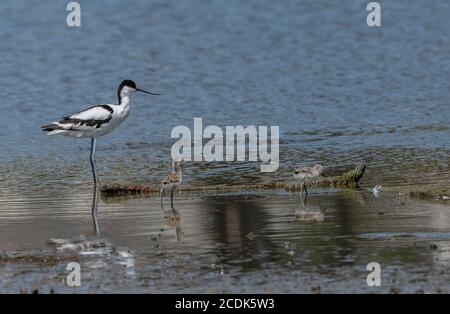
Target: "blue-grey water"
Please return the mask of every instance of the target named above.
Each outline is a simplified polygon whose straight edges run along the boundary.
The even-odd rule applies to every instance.
[[[163,96],[133,95],[131,114],[119,129],[99,140],[97,158],[101,182],[157,183],[169,170],[172,128],[178,125],[193,127],[193,117],[202,117],[204,125],[280,125],[280,168],[276,173],[260,174],[259,163],[186,163],[184,170],[185,184],[205,186],[225,183],[229,185],[271,181],[292,181],[292,166],[322,163],[332,172],[346,170],[362,160],[367,164],[367,171],[361,183],[364,188],[381,183],[385,186],[442,184],[448,182],[450,145],[449,128],[450,26],[448,1],[382,1],[382,27],[369,28],[366,23],[368,1],[357,0],[253,1],[81,1],[81,27],[67,27],[66,22],[66,1],[3,1],[0,10],[0,94],[2,99],[0,123],[0,249],[17,250],[43,247],[48,237],[70,237],[91,231],[90,217],[91,175],[88,161],[89,141],[46,135],[40,131],[40,126],[96,103],[116,103],[116,87],[122,79],[134,79],[140,88],[161,92]],[[364,256],[373,254],[363,250],[367,243],[393,235],[383,232],[420,234],[448,245],[448,237],[434,237],[448,230],[449,219],[445,207],[439,211],[441,219],[425,220],[421,204],[411,203],[410,209],[380,225],[363,220],[346,220],[346,211],[357,212],[359,208],[344,202],[339,198],[329,206],[331,213],[323,217],[334,227],[322,228],[319,221],[311,234],[291,233],[285,223],[292,206],[283,207],[283,197],[276,197],[264,218],[254,227],[266,231],[269,239],[293,237],[293,242],[314,235],[323,241],[337,236],[329,230],[336,228],[356,241],[355,246],[330,244],[337,250],[351,250],[359,246]],[[156,219],[157,205],[146,204],[157,199],[138,198],[124,201],[102,197],[100,201],[100,216],[107,234],[128,246],[142,248],[144,241],[139,236],[152,236],[164,221]],[[229,242],[211,235],[229,233],[218,225],[207,224],[202,227],[213,244],[205,249],[209,254],[222,245],[225,255],[254,228],[245,229]],[[197,208],[202,208],[214,217],[227,210],[213,202],[196,205],[195,199],[187,211],[195,217]],[[192,240],[186,248],[175,243],[171,257],[190,251],[202,232],[191,222]],[[320,249],[312,248],[322,262],[338,265],[346,260],[347,254],[337,254],[327,260]],[[402,259],[393,257],[378,247],[375,251],[388,263],[401,263]],[[141,222],[136,230],[127,229],[125,221],[134,217]],[[429,257],[422,251],[416,255],[418,265],[430,264]],[[317,190],[325,199],[333,197],[335,191]],[[392,208],[384,201],[378,211],[389,212]],[[348,230],[351,223],[362,223],[357,232]],[[263,255],[274,251],[262,241]],[[244,215],[228,222],[247,221]],[[419,223],[408,223],[415,217],[422,217]],[[202,221],[208,216],[203,213],[195,219]],[[118,212],[122,220],[108,217]],[[275,208],[286,214],[277,217]],[[146,216],[151,211],[156,221]],[[270,261],[281,259],[272,255]]]

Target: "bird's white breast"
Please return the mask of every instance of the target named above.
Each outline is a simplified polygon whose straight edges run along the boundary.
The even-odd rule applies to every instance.
[[[109,123],[102,125],[102,127],[98,129],[98,135],[96,136],[102,136],[110,132],[120,125],[128,116],[130,111],[130,107],[129,105],[123,106],[125,105],[110,105],[113,110],[111,121]]]

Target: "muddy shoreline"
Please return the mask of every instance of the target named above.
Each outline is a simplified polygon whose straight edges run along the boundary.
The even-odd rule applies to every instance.
[[[30,252],[11,252],[0,255],[0,293],[43,294],[76,293],[239,293],[304,293],[308,294],[335,293],[379,293],[388,294],[411,293],[419,294],[440,293],[450,293],[449,283],[450,277],[446,266],[431,267],[424,272],[422,268],[419,272],[415,266],[391,265],[383,270],[383,283],[381,287],[369,287],[363,283],[365,273],[356,267],[342,267],[338,270],[324,266],[313,269],[298,270],[294,265],[286,264],[286,271],[271,269],[269,266],[257,271],[251,271],[242,276],[221,265],[216,265],[207,261],[202,265],[198,265],[190,270],[189,278],[197,278],[188,285],[180,285],[180,280],[187,275],[181,269],[187,260],[183,257],[169,263],[164,262],[164,254],[155,260],[152,267],[131,265],[119,257],[103,256],[80,256],[79,252],[64,252],[52,250],[41,250]],[[80,264],[83,271],[82,283],[81,287],[70,287],[65,283],[68,273],[66,269],[67,263],[75,261]],[[442,249],[435,246],[424,246],[425,250],[433,251]],[[132,257],[137,260],[141,257],[137,254]],[[254,278],[250,282],[247,278]]]
[[[299,184],[294,181],[290,182],[270,181],[270,182],[251,184],[235,184],[231,185],[227,184],[220,184],[200,186],[193,186],[191,185],[179,187],[177,191],[193,193],[205,192],[259,190],[285,190],[291,192],[296,192],[300,191]],[[413,198],[428,200],[450,200],[450,186],[442,183],[431,188],[414,185],[395,186],[383,187],[383,191],[392,193],[407,194]],[[359,181],[363,178],[366,168],[366,164],[360,163],[353,169],[343,173],[331,176],[323,176],[319,179],[310,183],[311,186],[316,187],[330,188],[334,187],[343,188],[359,188]],[[134,195],[158,195],[160,190],[160,185],[156,184],[147,184],[117,183],[112,182],[101,185],[100,191],[103,197]]]
[[[264,190],[273,190],[284,189],[288,191],[300,191],[299,183],[293,182],[282,182],[273,181],[269,182],[256,184],[228,185],[220,184],[204,186],[182,186],[177,190],[188,192],[202,192],[225,191]],[[309,184],[316,187],[357,187],[359,182],[363,176],[366,168],[365,164],[360,163],[353,169],[337,175],[331,176],[322,176],[318,179]],[[101,193],[106,196],[132,195],[149,194],[155,194],[160,192],[160,185],[137,184],[123,183],[108,183],[101,186]]]

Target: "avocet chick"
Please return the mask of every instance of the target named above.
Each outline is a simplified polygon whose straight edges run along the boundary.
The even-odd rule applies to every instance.
[[[173,166],[172,172],[167,176],[163,180],[161,185],[160,194],[161,208],[165,216],[165,213],[163,205],[163,193],[166,192],[170,192],[171,204],[172,211],[175,213],[175,210],[173,204],[173,197],[175,189],[180,185],[181,185],[182,181],[181,162],[179,161],[175,161],[175,159],[172,163],[172,168]]]
[[[306,195],[308,195],[306,184],[313,180],[322,175],[324,168],[319,164],[316,165],[312,167],[304,167],[296,168],[294,171],[294,178],[298,180],[300,184],[300,198],[304,188]]]

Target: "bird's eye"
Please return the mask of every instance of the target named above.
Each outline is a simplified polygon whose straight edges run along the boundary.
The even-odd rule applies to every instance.
[[[299,172],[300,171],[295,171],[295,174],[298,174]]]

